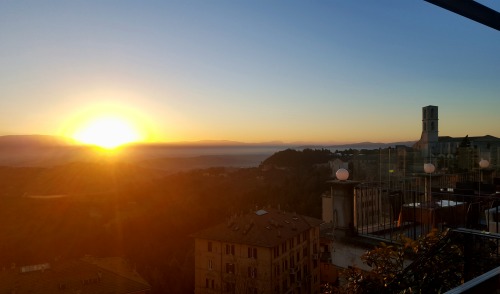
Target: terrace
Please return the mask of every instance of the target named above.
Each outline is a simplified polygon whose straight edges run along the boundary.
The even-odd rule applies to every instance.
[[[461,227],[491,232],[499,232],[497,215],[500,208],[500,178],[492,179],[492,183],[479,182],[479,173],[472,173],[435,175],[431,176],[423,175],[401,179],[396,179],[390,182],[380,183],[360,183],[354,187],[354,224],[357,234],[392,240],[401,234],[415,239],[419,236],[430,232],[432,228],[457,228]]]
[[[499,289],[500,266],[500,233],[500,178],[493,177],[491,173],[485,178],[480,169],[472,172],[460,174],[422,174],[404,178],[391,178],[391,181],[374,183],[357,183],[352,186],[354,191],[353,215],[351,220],[353,224],[350,228],[356,236],[392,243],[398,241],[401,235],[414,239],[426,234],[435,228],[439,230],[452,229],[455,236],[459,235],[464,247],[465,272],[466,282],[464,286],[454,289],[452,293],[473,293],[486,290]],[[492,249],[490,253],[484,256],[470,256],[471,248],[479,244],[488,244]],[[488,268],[474,268],[478,263],[476,258],[482,258],[490,264]],[[473,274],[481,271],[482,275]]]

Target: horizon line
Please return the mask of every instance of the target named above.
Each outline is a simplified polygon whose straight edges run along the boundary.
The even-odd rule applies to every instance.
[[[347,141],[287,141],[275,140],[251,142],[223,139],[201,139],[199,140],[193,140],[189,141],[185,140],[177,141],[137,141],[124,144],[124,146],[131,145],[211,145],[224,145],[228,146],[235,145],[278,145],[313,146],[338,146],[351,145],[374,144],[380,144],[387,145],[401,143],[409,143],[419,141],[417,140],[399,140],[387,142],[359,141],[345,142]],[[36,138],[59,139],[70,145],[93,145],[91,144],[86,144],[79,142],[73,138],[65,136],[59,135],[33,134],[8,134],[4,135],[0,135],[0,138],[4,137],[19,138],[30,138],[28,137]]]

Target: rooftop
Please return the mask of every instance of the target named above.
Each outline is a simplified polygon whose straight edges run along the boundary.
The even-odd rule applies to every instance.
[[[86,258],[33,265],[17,267],[14,264],[11,268],[0,271],[0,293],[56,293],[60,291],[75,293],[92,293],[96,294],[113,293],[135,293],[150,290],[150,285],[131,269],[124,259],[116,257],[106,258],[96,258],[86,257]]]
[[[486,135],[482,136],[468,136],[468,139],[475,142],[500,142],[500,138],[495,137],[490,135]],[[447,142],[462,142],[465,136],[463,137],[457,137],[443,136],[439,136],[438,140],[442,142],[444,141]]]
[[[296,236],[314,227],[318,227],[323,221],[318,219],[284,211],[275,209],[263,209],[243,215],[238,215],[231,217],[228,221],[209,228],[194,234],[193,238],[212,240],[233,243],[245,244],[262,247],[267,247],[271,248],[280,244],[285,240]]]

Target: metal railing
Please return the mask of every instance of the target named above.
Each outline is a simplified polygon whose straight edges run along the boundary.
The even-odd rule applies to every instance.
[[[432,176],[424,175],[401,179],[392,179],[391,182],[361,183],[355,187],[354,212],[354,226],[358,234],[391,240],[396,240],[400,234],[415,239],[430,232],[434,228],[442,229],[462,227],[493,232],[500,232],[499,216],[500,194],[496,193],[492,185],[479,184],[478,172],[472,172],[463,174],[437,175]]]
[[[462,236],[456,240],[461,240],[464,261],[464,284],[445,292],[449,294],[456,293],[497,293],[500,288],[499,280],[500,276],[500,234],[461,228],[453,230],[453,234]]]

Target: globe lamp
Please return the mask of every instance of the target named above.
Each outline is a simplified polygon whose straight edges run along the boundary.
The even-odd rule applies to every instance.
[[[343,168],[341,168],[337,170],[336,175],[337,179],[341,181],[343,181],[347,180],[349,176],[349,172],[345,169]]]

